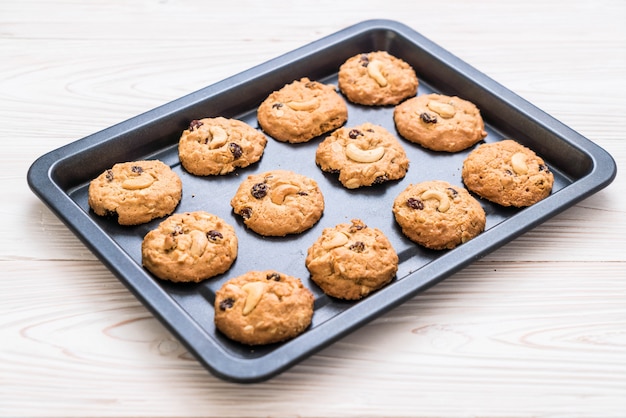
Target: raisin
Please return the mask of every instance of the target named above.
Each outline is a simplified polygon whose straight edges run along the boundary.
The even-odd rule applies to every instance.
[[[423,210],[424,208],[424,204],[421,200],[414,198],[409,198],[407,201],[407,205],[411,208],[417,210]]]
[[[355,139],[359,136],[362,136],[363,134],[362,132],[357,129],[353,129],[349,131],[349,134],[348,134],[351,139]]]
[[[251,195],[257,199],[261,199],[263,198],[267,195],[268,189],[268,187],[266,183],[256,183],[251,189]]]
[[[190,123],[189,127],[189,131],[193,131],[203,125],[203,122],[202,122],[198,120],[192,120]]]
[[[143,168],[139,166],[132,166],[131,169],[132,172],[138,174],[144,173],[143,172]]]
[[[446,189],[449,190],[451,195],[453,198],[457,196],[458,194],[457,190],[451,187]]]
[[[224,311],[233,307],[235,302],[233,298],[225,298],[227,299],[223,299],[219,304],[219,308],[223,311]]]
[[[171,234],[173,236],[181,235],[184,232],[182,226],[178,225],[177,224],[174,228],[174,229]]]
[[[360,230],[367,228],[367,224],[366,226],[362,221],[357,220],[353,220],[349,230],[350,233],[354,233]]]
[[[108,182],[109,182],[113,181],[114,177],[114,174],[112,170],[110,169],[109,168],[106,172],[106,178]]]
[[[373,183],[374,185],[379,184],[381,184],[387,181],[388,181],[388,177],[386,174],[381,176],[376,177]]]
[[[507,169],[506,168],[505,173],[509,175],[513,175],[513,172],[511,170]]]
[[[211,230],[207,232],[206,235],[208,239],[214,242],[218,240],[219,239],[223,239],[223,235],[218,231],[214,230]]]
[[[548,167],[546,165],[542,164],[540,164],[539,167],[538,166],[540,172],[543,171],[549,171]]]
[[[307,88],[311,89],[316,88],[316,87],[318,83],[314,81],[310,81],[305,84],[305,88]]]
[[[299,191],[298,190],[297,195],[302,196],[308,196],[308,193],[304,191]]]
[[[230,142],[228,146],[229,151],[231,152],[234,158],[234,159],[238,159],[243,155],[243,151],[241,147],[237,144],[233,142]]]
[[[104,216],[110,218],[114,218],[115,220],[119,216],[117,211],[116,210],[112,210],[106,209],[105,212]]]
[[[248,219],[251,217],[252,213],[252,209],[248,207],[244,208],[239,212],[239,215],[243,217],[244,219]]]
[[[350,245],[349,249],[355,252],[360,253],[364,251],[365,249],[365,245],[362,241],[358,241],[351,245]]]
[[[437,117],[429,114],[430,113],[424,112],[420,114],[420,116],[421,120],[425,123],[433,123],[431,124],[437,123]]]
[[[278,273],[275,272],[267,274],[266,279],[268,280],[272,280],[277,281],[277,282],[281,280],[281,275]]]
[[[277,109],[279,109],[283,107],[283,103],[274,103],[272,106],[272,108]]]
[[[364,67],[367,67],[369,64],[369,58],[367,54],[362,54],[359,59],[360,64]]]

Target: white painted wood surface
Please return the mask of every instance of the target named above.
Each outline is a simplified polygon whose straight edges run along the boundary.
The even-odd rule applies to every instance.
[[[626,183],[623,173],[607,188],[268,382],[251,385],[228,384],[208,374],[183,348],[28,189],[25,178],[28,167],[39,155],[215,82],[357,22],[372,18],[396,19],[412,27],[608,150],[621,168],[626,159],[626,2],[619,0],[432,1],[203,2],[196,0],[94,0],[88,1],[0,0],[0,180],[2,231],[0,244],[0,417],[388,416],[444,417],[626,417]]]

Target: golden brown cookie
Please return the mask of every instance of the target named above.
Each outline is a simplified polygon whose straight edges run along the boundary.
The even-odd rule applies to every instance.
[[[360,220],[354,219],[350,223],[340,224],[332,228],[325,228],[320,236],[308,250],[305,264],[311,274],[311,278],[326,294],[338,298],[350,300],[361,299],[390,282],[396,274],[398,267],[398,256],[388,239],[379,229],[369,227]]]
[[[463,181],[467,188],[483,198],[504,206],[524,207],[529,206],[543,199],[549,195],[553,186],[554,178],[546,163],[530,149],[509,138],[495,143],[482,144],[470,153],[463,163],[462,174]]]
[[[200,176],[217,175],[222,175],[232,172],[238,167],[246,167],[260,160],[263,154],[267,140],[264,134],[240,120],[217,117],[190,121],[190,125],[181,135],[178,148],[180,161],[185,169],[192,174]]]
[[[249,345],[260,345],[280,342],[293,338],[301,333],[310,325],[313,314],[314,297],[311,291],[305,287],[299,279],[291,276],[270,270],[271,271],[252,271],[227,281],[216,293],[214,308],[215,312],[214,321],[217,328],[230,339]]]
[[[88,204],[97,215],[116,217],[119,225],[136,225],[146,223],[154,219],[166,216],[175,210],[182,196],[182,183],[177,174],[172,171],[170,167],[158,160],[147,160],[115,164],[112,168],[108,169],[90,182],[88,193]]]
[[[477,143],[487,136],[479,109],[472,103],[455,96],[448,96],[437,94],[429,94],[415,97],[400,104],[394,110],[394,121],[399,134],[406,139],[429,149],[436,151],[457,152],[465,149]]]
[[[359,54],[348,59],[341,65],[338,75],[338,84],[341,91],[351,102],[364,105],[395,105],[405,99],[417,95],[418,79],[414,70],[408,63],[384,51],[377,51]]]
[[[411,184],[395,198],[393,206],[393,213],[404,234],[413,241],[427,248],[438,250],[451,249],[472,239],[484,230],[486,222],[486,215],[479,202],[463,187],[456,187],[444,181],[428,181],[417,184]]]
[[[278,141],[293,143],[301,143],[333,130],[341,126],[346,122],[348,110],[345,101],[335,90],[334,86],[303,78],[293,82],[270,94],[258,107],[257,115],[259,124],[264,131]]]
[[[352,128],[343,127],[335,131],[320,143],[316,152],[316,164],[324,171],[339,174],[339,181],[347,188],[352,189],[364,186],[369,186],[403,178],[408,170],[409,161],[402,146],[395,136],[381,126],[366,123]]]
[[[324,208],[324,199],[318,184],[312,179],[288,170],[274,170],[263,173],[248,176],[240,185],[231,201],[231,205],[235,213],[241,216],[246,226],[259,234],[266,236],[281,236],[300,233],[310,228],[321,218]]]
[[[157,277],[175,282],[199,282],[226,272],[236,259],[238,250],[238,241],[234,228],[217,216],[203,211],[196,211],[176,214],[172,215],[159,224],[157,228],[148,232],[145,236],[142,243],[142,264]]]

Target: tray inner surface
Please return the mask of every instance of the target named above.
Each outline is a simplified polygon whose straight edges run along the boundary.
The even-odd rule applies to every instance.
[[[341,317],[360,304],[379,304],[387,289],[358,302],[346,302],[326,297],[310,279],[304,264],[307,249],[325,228],[357,218],[385,233],[399,254],[400,264],[397,277],[388,288],[418,274],[424,267],[466,256],[461,247],[451,251],[432,251],[421,248],[404,237],[393,219],[391,208],[394,197],[411,183],[439,179],[462,187],[461,165],[470,150],[452,154],[432,152],[399,138],[393,123],[393,107],[372,108],[350,104],[347,127],[369,122],[381,125],[397,135],[410,160],[408,175],[402,180],[367,188],[351,190],[343,188],[334,175],[323,173],[314,163],[315,150],[322,137],[305,144],[285,144],[269,138],[265,154],[259,163],[226,176],[202,178],[191,175],[180,166],[176,141],[192,119],[219,116],[238,118],[257,128],[256,107],[270,92],[296,79],[304,77],[336,85],[338,66],[349,57],[358,53],[383,49],[405,60],[415,68],[420,82],[418,95],[434,92],[460,96],[477,103],[485,120],[488,133],[486,143],[511,137],[532,148],[544,158],[555,175],[554,194],[589,173],[593,163],[587,155],[544,128],[530,123],[525,115],[499,101],[497,94],[483,91],[461,73],[424,50],[412,40],[384,28],[365,31],[350,38],[301,52],[297,60],[279,59],[272,71],[252,72],[235,80],[232,85],[209,88],[181,99],[156,116],[142,115],[122,127],[98,133],[104,140],[59,161],[53,168],[51,175],[59,186],[120,249],[141,266],[140,246],[144,235],[162,220],[135,227],[120,227],[114,220],[97,217],[89,209],[87,202],[88,182],[116,162],[156,158],[170,165],[183,181],[183,198],[176,212],[205,210],[221,217],[235,227],[239,240],[239,258],[226,274],[199,284],[174,284],[156,279],[145,270],[139,280],[154,281],[164,292],[226,357],[245,359],[260,359],[287,344],[297,344],[299,337],[291,342],[252,349],[224,338],[213,326],[213,305],[215,292],[225,280],[254,269],[272,269],[301,278],[316,297],[314,317],[310,332],[331,322],[336,327]],[[323,217],[315,227],[299,235],[280,238],[262,237],[247,229],[230,208],[230,200],[241,181],[249,174],[263,172],[272,169],[287,169],[309,176],[318,182],[325,197],[326,207]],[[501,207],[481,200],[487,215],[486,235],[495,227],[513,219],[522,210]],[[422,277],[419,283],[428,284],[430,277]],[[338,337],[331,331],[325,333],[329,339]],[[386,303],[389,297],[400,299],[395,293],[388,293]],[[162,317],[167,323],[167,315],[161,312]]]

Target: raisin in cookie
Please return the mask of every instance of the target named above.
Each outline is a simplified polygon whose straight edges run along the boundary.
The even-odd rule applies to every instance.
[[[444,181],[427,181],[417,184],[410,185],[395,198],[393,206],[393,213],[404,234],[413,241],[427,248],[438,250],[451,249],[474,238],[484,230],[486,221],[486,215],[479,202],[465,189],[461,187],[455,187]]]
[[[300,233],[310,228],[321,218],[324,208],[324,199],[318,184],[312,179],[288,170],[274,170],[260,174],[250,175],[240,185],[231,201],[231,205],[235,213],[241,216],[246,226],[259,234],[266,236],[282,236]]]
[[[368,53],[359,54],[348,59],[341,65],[338,74],[338,85],[341,91],[351,102],[364,105],[396,105],[405,99],[417,95],[418,79],[414,70],[408,63],[384,51],[377,51]]]
[[[240,120],[219,117],[193,120],[188,128],[181,135],[178,148],[180,161],[185,169],[192,174],[200,176],[217,175],[222,175],[232,172],[238,167],[246,167],[260,160],[263,154],[267,140],[264,134]]]
[[[182,196],[182,182],[178,176],[169,166],[158,160],[140,161],[119,163],[108,169],[90,182],[88,193],[88,204],[97,215],[117,217],[119,225],[136,225],[146,223],[154,219],[166,216],[173,212],[179,203]]]
[[[171,215],[155,229],[148,232],[145,236],[142,243],[142,264],[157,277],[175,282],[198,282],[226,272],[231,266],[237,256],[238,248],[238,241],[234,228],[217,216],[203,211],[197,211]]]
[[[510,139],[506,139],[495,143],[482,144],[470,153],[464,161],[462,171],[462,178],[467,188],[483,198],[504,206],[524,207],[529,206],[543,199],[549,195],[553,187],[554,177],[542,158],[536,155],[534,151]]]
[[[390,282],[396,274],[398,267],[398,256],[386,236],[379,229],[369,227],[360,220],[354,219],[350,223],[340,224],[332,228],[325,228],[322,234],[308,250],[305,264],[311,274],[311,278],[326,294],[338,298],[350,300],[361,299]]]
[[[409,161],[403,148],[395,136],[382,127],[370,123],[366,123],[352,128],[341,128],[332,133],[323,141],[319,145],[316,152],[316,163],[324,172],[339,173],[339,181],[347,188],[352,189],[364,186],[369,186],[403,178],[408,170]]]
[[[409,99],[394,108],[394,121],[399,134],[406,139],[434,151],[457,152],[465,149],[477,143],[487,136],[479,109],[472,103],[455,96],[448,96],[437,94],[428,94]]]
[[[343,125],[347,119],[347,106],[344,100],[335,90],[334,86],[303,78],[293,82],[270,94],[258,107],[257,115],[259,124],[264,131],[275,139],[283,142],[296,143],[307,142],[313,138],[333,130]]]
[[[214,321],[217,328],[230,339],[249,345],[260,345],[280,342],[293,338],[301,333],[310,325],[313,314],[314,297],[311,291],[303,286],[302,282],[297,278],[273,271],[252,271],[229,280],[216,292],[214,309],[215,309]]]

